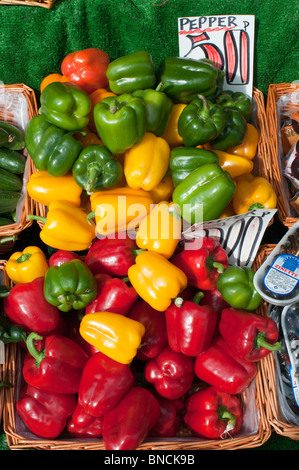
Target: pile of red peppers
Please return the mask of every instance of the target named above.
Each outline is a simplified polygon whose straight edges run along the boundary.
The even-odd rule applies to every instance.
[[[58,250],[49,258],[47,274],[32,281],[15,284],[10,290],[3,291],[3,311],[7,321],[22,330],[19,339],[24,354],[23,369],[24,384],[16,404],[16,409],[27,428],[38,437],[48,439],[67,437],[102,439],[107,450],[134,450],[147,438],[166,438],[189,434],[204,439],[217,439],[232,438],[241,432],[243,420],[241,395],[251,383],[257,372],[257,362],[274,350],[279,349],[277,325],[274,321],[253,311],[232,307],[217,287],[217,280],[229,269],[227,253],[216,239],[209,237],[181,242],[169,261],[185,273],[188,283],[165,311],[156,310],[138,294],[128,280],[128,270],[135,262],[137,247],[134,240],[127,235],[114,238],[96,239],[83,261],[76,253]],[[84,308],[62,310],[48,301],[45,286],[48,272],[53,269],[51,276],[60,272],[65,276],[56,287],[58,296],[63,294],[59,290],[71,284],[65,273],[80,276],[80,262],[85,265],[84,282],[78,278],[85,286],[90,278],[94,289],[93,299],[88,301]],[[131,359],[123,360],[127,352],[131,353],[137,330],[140,340]],[[103,349],[99,335],[114,336]],[[0,340],[6,337],[0,329]]]

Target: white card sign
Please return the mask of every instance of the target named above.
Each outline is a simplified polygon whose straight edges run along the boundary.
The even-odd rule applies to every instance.
[[[213,61],[215,65],[225,72],[224,84],[223,89],[228,89],[237,92],[241,91],[252,97],[253,77],[254,37],[255,19],[254,15],[224,15],[222,16],[182,17],[178,18],[179,52],[179,56],[198,60],[203,58],[207,58]]]

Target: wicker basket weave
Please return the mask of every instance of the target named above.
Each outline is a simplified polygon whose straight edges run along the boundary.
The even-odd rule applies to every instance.
[[[12,85],[3,85],[0,90],[4,90],[4,94],[8,93],[9,99],[9,107],[5,106],[1,101],[0,106],[0,119],[18,127],[20,126],[20,120],[23,120],[22,124],[23,126],[34,116],[38,113],[36,99],[34,91],[24,84],[16,84]],[[24,178],[24,197],[20,213],[19,220],[15,223],[3,226],[0,227],[0,239],[7,237],[18,236],[22,231],[30,226],[33,222],[27,220],[27,215],[34,212],[34,203],[29,196],[26,190],[25,185],[33,171],[34,167],[32,160],[27,154],[26,150],[24,150],[24,155],[27,155],[26,174]],[[25,99],[29,116],[20,118],[19,113],[20,99]],[[15,241],[10,241],[0,245],[0,254],[5,253],[13,248]]]
[[[270,354],[261,361],[261,372],[264,392],[267,399],[265,402],[265,411],[270,425],[274,430],[278,434],[295,440],[299,440],[299,427],[292,424],[287,423],[281,414],[279,405],[277,381],[276,362],[274,354]],[[266,258],[272,252],[276,245],[271,244],[261,246],[253,266],[256,271],[260,267]],[[267,304],[265,301],[261,308],[264,315],[268,315],[268,309]]]
[[[278,121],[277,108],[277,102],[282,96],[299,91],[299,84],[280,83],[282,84],[269,84],[266,108],[266,115],[268,123],[269,133],[270,152],[266,154],[267,164],[269,171],[270,180],[276,192],[278,201],[277,200],[278,217],[285,226],[290,227],[299,220],[299,216],[294,215],[290,209],[290,205],[287,199],[288,188],[287,183],[281,173],[279,162],[280,151],[279,150],[279,140],[278,136],[280,125]]]
[[[31,0],[0,0],[0,4],[5,5],[22,5],[33,6],[37,6],[49,9],[53,6],[56,0],[35,0],[37,1]]]
[[[153,437],[146,439],[136,450],[233,450],[254,448],[262,445],[270,438],[271,430],[265,411],[266,404],[268,398],[264,390],[260,366],[258,362],[258,371],[256,377],[245,392],[240,396],[245,411],[254,425],[246,425],[239,435],[232,438],[216,440],[205,440],[190,436],[190,431],[182,430],[182,437],[159,439]],[[3,408],[3,429],[6,435],[8,445],[12,450],[27,449],[50,450],[105,450],[102,439],[88,439],[64,438],[53,440],[46,440],[25,432],[17,430],[20,419],[16,413],[15,406],[20,388],[22,360],[22,349],[16,344],[8,344],[9,357],[6,366],[6,380],[12,384],[13,388],[7,388],[5,392],[5,400]],[[8,279],[5,273],[6,260],[0,266],[3,272],[4,283],[8,283]]]

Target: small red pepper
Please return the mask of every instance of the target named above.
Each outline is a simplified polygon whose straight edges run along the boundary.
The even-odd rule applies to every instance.
[[[171,259],[172,263],[181,269],[186,275],[188,279],[188,285],[196,287],[199,289],[208,290],[216,288],[216,281],[219,275],[228,265],[228,257],[226,251],[221,246],[219,241],[212,237],[203,237],[201,238],[196,238],[190,241],[185,240],[183,248]]]
[[[132,387],[134,378],[129,366],[118,362],[99,352],[90,357],[83,371],[79,388],[78,397],[78,401],[87,413],[96,417],[101,417],[106,413],[111,410],[128,391]]]
[[[176,298],[172,304],[165,312],[167,329],[168,344],[173,351],[182,353],[188,356],[196,356],[207,349],[213,337],[217,322],[217,312],[209,305],[202,306],[197,304],[201,298],[201,292],[198,292],[192,300],[183,301],[180,297]]]
[[[165,312],[161,312],[156,310],[143,300],[139,300],[129,312],[128,317],[141,323],[145,326],[145,332],[142,338],[142,342],[139,348],[138,347],[136,358],[143,361],[156,357],[167,345],[167,334]]]
[[[65,250],[58,250],[50,256],[48,263],[49,267],[54,266],[60,266],[60,265],[70,261],[73,259],[81,259],[80,256],[73,252]]]
[[[245,361],[232,352],[221,336],[213,339],[208,349],[196,357],[194,370],[197,377],[208,384],[217,388],[222,391],[233,394],[239,394],[246,390],[250,383],[253,379],[257,371],[256,364]]]
[[[99,438],[102,436],[102,432],[103,418],[100,418],[89,415],[81,405],[77,402],[76,407],[72,415],[67,422],[67,430],[71,435],[80,438],[88,437],[86,438]]]
[[[91,246],[85,258],[85,262],[95,276],[95,274],[103,273],[122,278],[127,276],[129,267],[135,264],[134,250],[138,249],[134,240],[125,232],[120,232],[115,234],[115,238],[106,237],[104,238],[95,240]]]
[[[242,406],[238,397],[219,390],[213,387],[209,387],[195,393],[188,398],[186,405],[186,413],[184,417],[185,424],[197,435],[203,438],[214,439],[221,439],[232,436],[237,435],[241,428],[243,420]]]
[[[277,351],[282,347],[278,341],[279,331],[276,323],[271,317],[265,317],[256,313],[232,308],[227,308],[222,311],[219,323],[219,332],[235,354],[248,361],[258,361],[267,355],[272,351]]]
[[[69,81],[78,85],[88,93],[91,93],[99,88],[106,88],[108,85],[108,80],[106,73],[110,60],[108,54],[103,50],[96,48],[88,48],[86,49],[73,52],[65,56],[61,64],[61,73],[70,80]]]
[[[217,288],[209,290],[202,290],[202,297],[200,301],[200,305],[209,305],[215,309],[218,315],[220,318],[220,314],[223,309],[229,307],[229,305],[223,298],[221,294]]]
[[[157,422],[151,430],[149,434],[150,436],[161,437],[175,437],[181,426],[184,409],[184,404],[181,399],[171,400],[165,398],[159,395],[158,393],[152,392],[158,401],[160,405],[160,414],[159,418]]]
[[[106,450],[134,450],[142,443],[158,420],[160,413],[160,406],[158,400],[146,389],[142,387],[136,386],[131,388],[128,392],[112,410],[104,415],[102,436]]]
[[[166,346],[162,352],[155,358],[149,360],[145,363],[144,372],[145,380],[154,385],[157,392],[162,396],[169,399],[177,399],[182,397],[187,392],[191,385],[194,377],[194,358],[189,357],[171,350],[169,346]]]
[[[127,315],[129,311],[138,299],[138,295],[134,288],[127,284],[128,277],[122,279],[110,276],[109,274],[97,274],[95,277],[97,284],[97,294],[94,300],[88,304],[85,310],[86,314],[103,311],[109,311],[123,315]]]
[[[16,404],[16,410],[27,427],[32,433],[42,438],[49,439],[55,439],[62,433],[66,426],[67,420],[72,414],[76,405],[76,394],[63,394],[46,391],[28,384],[21,389],[20,397]]]
[[[82,373],[89,356],[80,345],[68,338],[61,335],[48,335],[45,339],[33,332],[28,335],[26,342],[28,351],[24,359],[23,370],[24,379],[27,383],[41,389],[51,392],[65,394],[78,393]],[[33,342],[38,341],[37,346]]]
[[[12,322],[25,327],[29,331],[33,331],[43,335],[48,334],[55,330],[58,326],[59,322],[59,310],[54,306],[48,303],[44,296],[44,278],[40,277],[30,282],[18,284],[14,286],[3,300],[3,306],[7,315]]]

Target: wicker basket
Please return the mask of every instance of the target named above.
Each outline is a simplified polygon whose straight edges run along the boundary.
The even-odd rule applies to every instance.
[[[270,354],[261,361],[261,371],[264,393],[267,398],[265,402],[265,412],[270,425],[274,430],[278,434],[295,440],[299,440],[299,427],[292,424],[287,423],[285,419],[280,412],[277,381],[276,360],[274,354]],[[261,246],[256,258],[253,266],[256,271],[259,268],[266,258],[272,252],[276,245],[272,244]],[[261,307],[263,315],[268,315],[268,305],[265,301]]]
[[[14,125],[19,128],[25,128],[26,123],[38,112],[35,94],[33,90],[24,84],[17,84],[13,85],[3,85],[1,88],[3,99],[0,103],[0,119]],[[0,239],[8,237],[17,237],[21,232],[32,224],[32,221],[27,221],[27,215],[34,212],[34,203],[28,195],[26,188],[26,183],[30,177],[34,169],[33,163],[25,149],[23,154],[27,156],[27,160],[24,177],[23,190],[23,198],[18,207],[19,214],[17,222],[12,224],[0,227]],[[10,241],[0,245],[0,254],[5,253],[13,248],[15,241]],[[24,114],[20,115],[20,109],[24,109]]]
[[[0,0],[0,4],[5,5],[22,5],[33,6],[37,6],[49,9],[53,6],[56,0],[35,0],[37,1],[31,0]]]
[[[299,91],[299,84],[281,83],[283,84],[271,84],[268,89],[268,95],[266,109],[266,115],[268,123],[270,151],[266,156],[270,179],[271,183],[275,189],[278,201],[277,200],[278,217],[285,226],[290,227],[299,220],[299,215],[294,214],[291,209],[288,201],[289,189],[286,179],[282,176],[280,168],[279,159],[281,155],[280,148],[280,142],[278,137],[280,125],[277,114],[277,102],[282,96]]]

